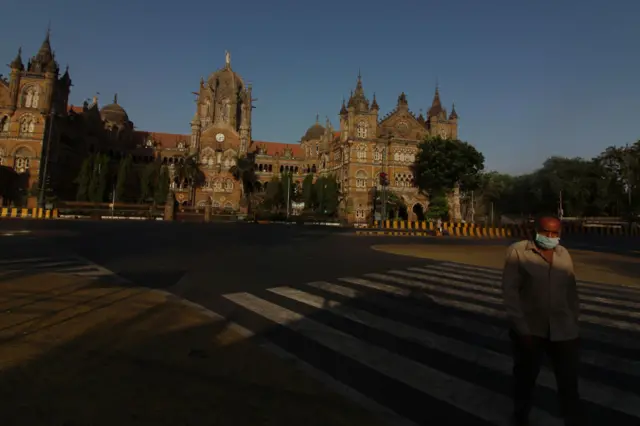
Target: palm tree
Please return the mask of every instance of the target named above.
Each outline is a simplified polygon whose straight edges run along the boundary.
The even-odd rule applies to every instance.
[[[251,197],[254,192],[256,187],[256,183],[258,179],[255,172],[255,153],[248,153],[245,155],[236,157],[234,165],[229,170],[235,180],[241,183],[242,192],[247,206],[247,216],[251,215],[252,209]]]
[[[190,196],[192,203],[195,203],[195,188],[203,184],[204,180],[204,175],[199,167],[199,159],[197,154],[187,154],[180,158],[180,160],[175,164],[174,175],[177,179],[180,185],[190,185]]]

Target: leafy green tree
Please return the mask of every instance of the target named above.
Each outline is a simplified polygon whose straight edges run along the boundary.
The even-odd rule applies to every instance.
[[[109,171],[109,157],[104,154],[99,154],[96,161],[96,166],[94,169],[94,177],[92,181],[96,182],[94,186],[94,190],[91,195],[91,200],[95,202],[104,202],[108,182],[110,174]]]
[[[127,186],[129,180],[132,167],[132,155],[128,155],[120,161],[120,163],[117,175],[116,192],[115,197],[117,201],[121,201],[124,197]]]
[[[241,183],[243,198],[247,208],[247,214],[252,214],[252,206],[251,197],[256,191],[256,187],[258,180],[255,170],[255,154],[249,153],[243,156],[240,156],[235,159],[235,165],[230,168],[230,172],[236,181]]]
[[[160,170],[158,174],[157,184],[155,186],[153,194],[154,202],[157,204],[162,204],[166,202],[167,198],[170,188],[170,176],[169,171],[167,166],[160,166]]]
[[[83,160],[79,173],[75,181],[77,185],[77,190],[76,197],[77,201],[88,201],[89,197],[91,182],[93,175],[94,162],[95,156],[91,155]]]
[[[419,145],[419,152],[413,168],[417,186],[423,192],[431,197],[451,192],[458,184],[461,191],[470,191],[479,187],[479,175],[484,167],[484,156],[468,143],[457,140],[443,139],[439,137],[429,137]]]
[[[335,216],[338,212],[338,208],[340,201],[340,195],[339,190],[335,176],[329,176],[326,180],[325,190],[324,193],[325,207],[327,214],[331,216]]]
[[[314,178],[313,174],[307,174],[304,179],[302,183],[302,200],[304,201],[306,209],[313,209],[315,201],[314,184]]]
[[[154,198],[156,183],[158,179],[160,172],[161,164],[158,162],[148,163],[143,169],[140,170],[140,202],[146,202],[150,199]]]
[[[268,184],[265,199],[265,207],[272,209],[278,209],[282,206],[283,202],[282,188],[280,183],[280,179],[274,175]]]
[[[429,220],[435,220],[439,219],[446,220],[449,215],[449,207],[447,198],[443,195],[439,195],[429,200],[428,210],[424,216]]]
[[[282,199],[285,209],[288,201],[290,203],[293,197],[293,177],[291,173],[286,172],[281,174],[280,184],[281,188],[280,191],[282,195]]]

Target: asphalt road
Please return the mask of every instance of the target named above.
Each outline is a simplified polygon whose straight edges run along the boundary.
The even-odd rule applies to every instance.
[[[509,407],[509,348],[496,287],[499,272],[404,257],[371,250],[371,244],[404,241],[423,244],[508,245],[508,241],[460,239],[356,237],[352,230],[293,225],[221,224],[192,224],[153,222],[1,221],[0,226],[0,254],[6,262],[28,258],[57,258],[80,256],[106,268],[137,285],[165,289],[212,310],[245,328],[256,341],[273,343],[333,383],[345,384],[351,396],[380,412],[391,410],[397,417],[391,424],[429,424],[435,418],[446,418],[448,424],[481,425],[506,425]],[[583,373],[584,411],[592,424],[636,425],[640,419],[640,370],[634,360],[640,359],[639,324],[636,308],[640,305],[640,292],[587,285],[585,292],[590,301],[583,346],[589,354]],[[541,425],[559,425],[552,378],[546,373],[541,377],[535,415]],[[570,248],[593,248],[599,251],[632,254],[638,248],[634,240],[610,240],[591,237],[567,237],[563,243]]]

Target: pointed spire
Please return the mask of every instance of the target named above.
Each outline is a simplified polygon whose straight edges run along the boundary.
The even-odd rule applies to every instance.
[[[316,124],[319,124],[319,113],[317,113],[316,116]]]
[[[458,115],[455,109],[455,103],[452,103],[452,109],[449,118],[449,120],[458,119]]]
[[[346,115],[348,112],[346,108],[345,100],[344,96],[342,100],[342,105],[340,111],[340,115]]]
[[[399,108],[402,107],[408,106],[407,98],[405,93],[403,91],[399,96],[398,98],[397,105]]]
[[[24,66],[21,57],[22,53],[22,49],[23,48],[19,47],[17,55],[11,63],[10,66],[11,69],[20,70],[20,71],[24,70]]]
[[[422,124],[426,123],[425,122],[425,119],[423,114],[423,110],[421,109],[419,109],[419,114],[417,118],[417,121]]]
[[[428,117],[430,118],[436,116],[442,112],[443,110],[440,98],[439,91],[439,87],[437,83],[436,85],[435,92],[431,107],[428,112]]]
[[[373,98],[371,106],[372,111],[373,110],[379,110],[379,106],[377,102],[376,95],[375,91],[373,94]]]
[[[116,105],[118,104],[118,95],[116,92],[114,95],[113,104],[117,104]]]

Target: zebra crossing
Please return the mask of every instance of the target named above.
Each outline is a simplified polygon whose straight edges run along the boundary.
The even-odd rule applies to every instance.
[[[510,401],[511,359],[508,332],[500,294],[500,270],[446,262],[432,262],[418,267],[369,273],[359,277],[342,277],[333,282],[312,282],[296,286],[282,286],[259,291],[224,294],[218,306],[236,324],[353,390],[357,394],[395,414],[394,424],[509,425]],[[640,289],[580,281],[581,311],[581,365],[580,390],[586,418],[593,424],[639,425],[640,420]],[[562,424],[557,408],[555,379],[549,366],[544,366],[537,381],[536,405],[532,413],[533,424],[549,426]]]
[[[51,273],[81,277],[91,279],[104,279],[108,278],[111,282],[126,282],[124,279],[119,277],[113,272],[82,257],[73,255],[59,256],[21,257],[0,259],[0,279],[22,274]]]

